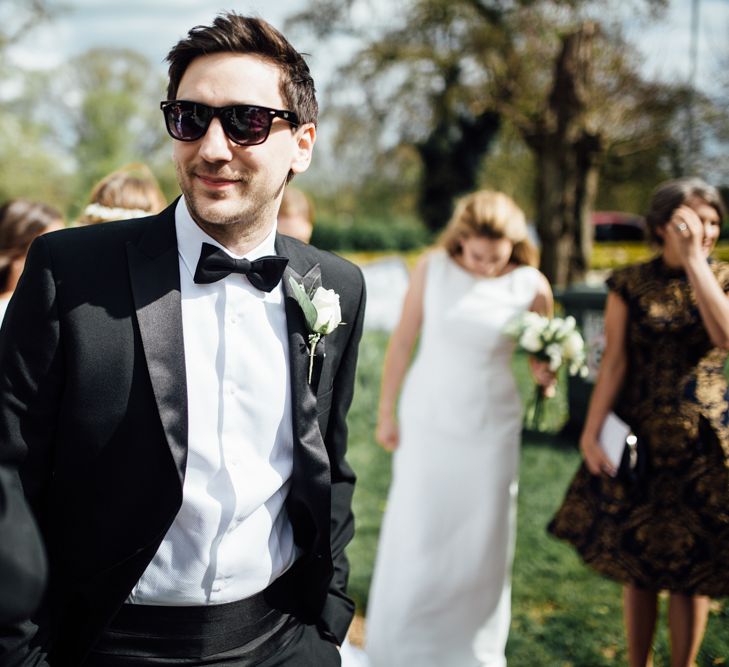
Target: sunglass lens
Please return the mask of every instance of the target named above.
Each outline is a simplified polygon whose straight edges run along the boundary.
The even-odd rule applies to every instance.
[[[193,141],[198,139],[203,136],[209,125],[212,115],[212,110],[203,105],[193,103],[181,102],[167,106],[165,110],[165,114],[167,126],[170,133],[173,137],[183,141]]]
[[[271,125],[272,120],[271,116],[267,110],[252,106],[240,105],[229,109],[223,119],[227,135],[234,141],[242,145],[253,145],[261,143],[267,138]]]

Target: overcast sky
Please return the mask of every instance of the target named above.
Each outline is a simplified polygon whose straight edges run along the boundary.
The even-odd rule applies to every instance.
[[[110,2],[106,0],[57,0],[70,8],[51,24],[31,33],[28,39],[15,48],[12,54],[15,61],[34,68],[44,68],[59,64],[69,56],[95,46],[128,47],[143,53],[164,72],[163,60],[170,47],[194,25],[208,23],[219,11],[232,8],[239,12],[259,15],[281,29],[287,16],[306,5],[306,0],[250,0],[226,3],[222,0],[126,0],[122,2]],[[688,79],[689,59],[691,0],[672,0],[668,20],[648,25],[626,21],[629,33],[645,53],[647,72],[668,79]],[[700,0],[700,46],[698,68],[699,86],[708,87],[716,74],[719,55],[729,52],[729,0]],[[317,52],[316,43],[302,35],[293,40],[298,49],[311,53],[309,63],[320,91],[337,60],[328,49]]]
[[[125,47],[144,53],[152,63],[159,63],[160,71],[165,72],[164,59],[169,49],[195,25],[209,24],[218,13],[231,9],[240,13],[260,16],[281,29],[286,17],[305,5],[305,0],[248,0],[244,2],[226,2],[222,0],[126,0],[122,2],[110,2],[106,0],[51,0],[52,4],[65,5],[66,9],[52,22],[33,31],[27,40],[16,47],[11,54],[16,61],[32,68],[44,68],[57,65],[68,57],[94,47]]]

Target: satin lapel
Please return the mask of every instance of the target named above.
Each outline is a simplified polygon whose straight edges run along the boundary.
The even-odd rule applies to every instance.
[[[289,284],[289,276],[305,284],[319,275],[319,267],[306,252],[306,246],[300,247],[289,242],[283,237],[277,236],[276,252],[290,259],[283,278],[283,284],[289,343],[293,430],[295,438],[294,463],[292,494],[302,499],[309,505],[316,503],[317,507],[311,508],[315,517],[328,520],[329,514],[330,465],[319,427],[316,396],[314,390],[316,377],[312,378],[312,385],[308,380],[309,365],[308,344],[309,333],[302,311],[293,294]],[[315,487],[313,494],[305,492],[305,487]]]
[[[187,451],[187,397],[182,322],[179,268],[174,216],[175,203],[151,223],[138,243],[127,243],[127,256],[133,295],[143,347],[155,398],[166,437],[181,483],[184,479]]]

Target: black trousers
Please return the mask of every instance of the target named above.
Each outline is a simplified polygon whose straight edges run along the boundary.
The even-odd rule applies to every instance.
[[[84,663],[84,667],[125,667],[166,666],[177,665],[191,667],[246,667],[254,665],[258,667],[341,667],[341,660],[338,648],[333,644],[321,638],[315,626],[301,624],[289,643],[274,650],[272,655],[260,662],[252,662],[245,656],[236,656],[236,651],[211,656],[204,658],[162,658],[114,655],[109,653],[98,653],[94,651]]]
[[[190,667],[208,667],[218,665],[230,667],[338,667],[341,663],[337,647],[321,637],[315,625],[303,623],[295,616],[271,607],[263,593],[242,601],[205,607],[177,607],[124,605],[84,662],[82,667],[140,667],[156,665],[182,665]]]
[[[260,667],[341,667],[341,659],[339,650],[335,645],[321,637],[316,627],[311,625],[303,625],[301,634],[285,648],[261,664]],[[224,665],[229,663],[220,663]]]

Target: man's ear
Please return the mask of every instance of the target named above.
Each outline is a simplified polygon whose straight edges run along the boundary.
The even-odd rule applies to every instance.
[[[295,134],[296,142],[296,146],[290,168],[292,173],[296,174],[304,172],[308,168],[311,161],[313,151],[313,147],[316,140],[316,128],[313,123],[308,123],[297,129]]]

